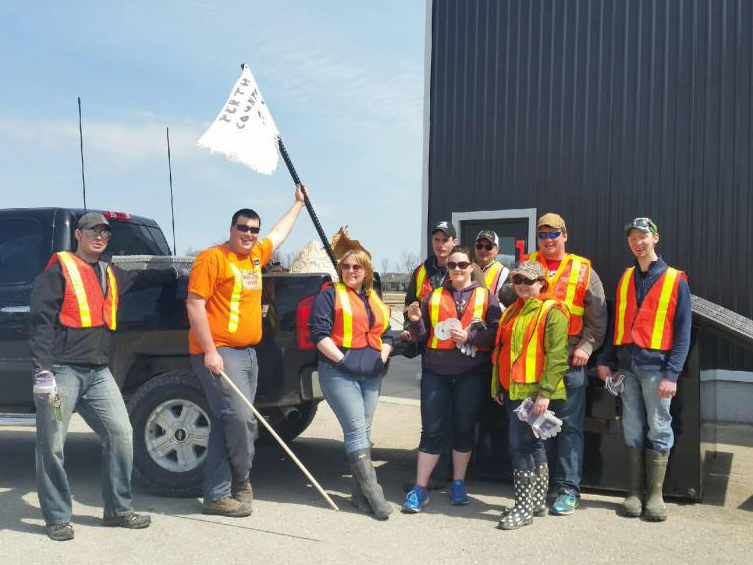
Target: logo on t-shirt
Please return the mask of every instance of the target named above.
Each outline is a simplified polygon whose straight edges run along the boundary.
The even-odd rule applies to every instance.
[[[259,269],[242,269],[241,272],[242,285],[245,290],[262,290],[262,278],[261,273]]]

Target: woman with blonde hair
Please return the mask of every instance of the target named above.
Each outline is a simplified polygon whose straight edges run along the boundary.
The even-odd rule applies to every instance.
[[[365,512],[373,512],[378,519],[387,519],[393,508],[385,499],[371,460],[370,430],[379,397],[383,370],[394,341],[386,334],[390,328],[390,311],[373,289],[373,270],[368,253],[362,249],[353,249],[346,252],[338,262],[337,273],[341,282],[325,285],[315,300],[309,320],[310,335],[319,352],[318,371],[322,391],[343,429],[345,450],[353,473],[353,503]]]

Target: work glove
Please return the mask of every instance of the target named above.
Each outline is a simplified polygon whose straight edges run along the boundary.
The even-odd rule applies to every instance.
[[[622,392],[624,391],[624,381],[626,377],[623,373],[614,373],[606,378],[605,383],[605,389],[612,395],[616,397]]]
[[[55,375],[50,371],[44,370],[35,374],[33,378],[34,382],[33,387],[33,392],[36,394],[53,394],[57,393],[57,389]]]
[[[533,411],[534,403],[532,399],[526,398],[518,408],[514,410],[520,420],[529,424],[531,427],[535,436],[541,439],[547,439],[556,435],[561,431],[562,421],[554,415],[553,411],[547,410],[543,415],[536,415]]]
[[[461,345],[457,345],[461,352],[466,355],[474,358],[477,351],[477,346],[470,343],[467,340],[466,343]],[[469,339],[470,337],[470,329],[478,330],[482,330],[487,328],[486,324],[482,319],[478,318],[473,318],[465,329],[465,330],[469,332]]]

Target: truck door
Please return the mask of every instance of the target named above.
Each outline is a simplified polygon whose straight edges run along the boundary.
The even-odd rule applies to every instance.
[[[531,238],[531,227],[533,223],[528,215],[521,215],[517,217],[500,217],[474,218],[472,212],[468,214],[453,214],[453,221],[458,229],[461,244],[468,247],[473,251],[476,236],[481,230],[488,229],[495,231],[499,237],[500,249],[497,259],[509,268],[512,264],[521,260],[522,256],[530,252],[528,248]],[[471,216],[464,218],[459,216]]]
[[[31,375],[31,360],[28,346],[30,298],[34,278],[43,269],[49,245],[45,246],[43,226],[38,219],[14,214],[13,218],[3,217],[0,223],[0,385],[3,391],[3,403],[10,405],[33,405]]]

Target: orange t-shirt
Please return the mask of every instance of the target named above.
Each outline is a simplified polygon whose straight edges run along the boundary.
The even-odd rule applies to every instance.
[[[238,255],[232,251],[226,243],[205,249],[197,257],[191,270],[188,288],[188,292],[196,294],[206,299],[206,309],[210,328],[216,347],[244,347],[257,344],[262,338],[261,296],[262,292],[262,274],[261,269],[270,259],[273,249],[272,242],[268,237],[255,244],[249,255]],[[189,350],[191,354],[199,354],[204,352],[191,329],[189,333]]]

